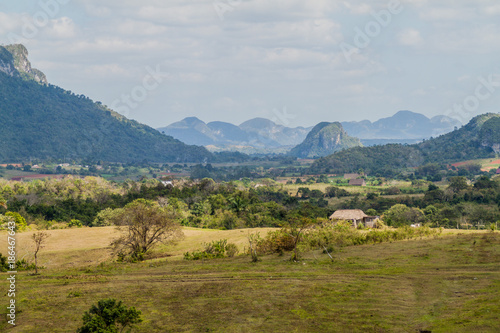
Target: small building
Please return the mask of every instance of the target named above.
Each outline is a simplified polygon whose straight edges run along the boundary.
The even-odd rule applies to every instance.
[[[363,179],[351,179],[349,182],[349,186],[366,186],[366,181]]]
[[[349,180],[353,179],[357,179],[361,177],[359,174],[355,173],[351,173],[347,174],[344,174],[344,179],[348,179]]]
[[[369,216],[365,214],[362,210],[357,209],[353,210],[338,210],[331,215],[330,218],[331,221],[348,221],[352,222],[354,228],[361,224],[367,227],[371,228],[375,227],[376,223],[379,219],[379,216]]]
[[[500,174],[500,168],[498,168],[496,172],[496,174]]]

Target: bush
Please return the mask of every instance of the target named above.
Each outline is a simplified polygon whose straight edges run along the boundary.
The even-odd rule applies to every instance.
[[[372,229],[366,232],[351,228],[339,223],[334,226],[326,226],[313,230],[306,234],[306,241],[311,248],[316,248],[321,249],[328,248],[330,252],[334,246],[341,247],[388,242],[421,237],[427,237],[440,234],[443,229],[432,229],[428,227],[411,228],[407,226],[395,229]]]
[[[25,218],[20,215],[19,213],[15,212],[10,212],[10,211],[6,213],[5,216],[10,217],[16,224],[15,230],[18,231],[23,231],[27,229],[27,224]]]
[[[79,220],[75,219],[73,219],[68,223],[68,227],[70,228],[75,227],[79,228],[83,227],[83,223]]]
[[[114,299],[99,300],[97,305],[92,305],[89,311],[85,312],[83,316],[83,326],[77,329],[77,333],[111,333],[122,332],[126,327],[131,327],[135,324],[142,322],[141,311],[136,310],[134,307],[127,308],[121,301],[117,301]]]
[[[205,246],[204,250],[199,250],[191,252],[193,253],[187,252],[184,255],[184,259],[189,260],[216,259],[215,258],[233,257],[239,252],[236,245],[232,243],[227,243],[226,239],[216,241],[212,241],[211,243],[205,243],[204,246]]]

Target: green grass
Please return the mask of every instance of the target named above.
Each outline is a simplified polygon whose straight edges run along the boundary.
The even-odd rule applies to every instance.
[[[92,304],[103,298],[113,297],[142,311],[145,321],[137,327],[137,332],[417,332],[422,329],[437,332],[500,332],[498,317],[500,310],[500,233],[468,232],[451,234],[436,238],[348,247],[334,253],[334,262],[320,251],[305,253],[302,262],[289,262],[290,254],[266,256],[258,263],[251,263],[248,256],[206,261],[184,261],[179,256],[153,260],[138,264],[123,264],[107,262],[100,265],[81,264],[73,268],[49,267],[36,277],[23,272],[18,274],[18,326],[8,331],[15,332],[74,332],[81,323],[81,316]],[[206,240],[211,237],[222,238],[224,231],[207,232]],[[197,249],[203,230],[192,244],[192,250]],[[7,304],[7,297],[2,293],[0,304]],[[0,332],[8,327],[2,318]],[[190,243],[187,238],[180,246],[184,248]]]

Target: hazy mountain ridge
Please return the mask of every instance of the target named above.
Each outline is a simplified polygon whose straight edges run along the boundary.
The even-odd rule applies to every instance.
[[[227,150],[256,153],[285,152],[302,143],[314,127],[300,127],[292,128],[276,124],[270,120],[262,118],[255,118],[244,122],[238,126],[230,123],[218,121],[206,123],[195,117],[189,117],[157,130],[188,144],[207,146],[212,150],[222,151]],[[430,119],[424,115],[408,111],[399,111],[394,116],[381,119],[372,123],[367,120],[356,122],[340,122],[348,136],[359,138],[364,146],[368,146],[393,143],[414,144],[426,139],[453,131],[457,127],[462,126],[460,122],[447,116],[437,116]]]
[[[290,151],[289,155],[301,158],[314,158],[326,156],[341,150],[354,147],[363,146],[358,138],[350,137],[345,131],[339,122],[330,123],[326,122],[323,122],[314,127],[303,142],[295,147]]]
[[[424,115],[408,111],[399,111],[394,116],[380,119],[372,123],[367,120],[356,122],[342,122],[342,125],[349,135],[362,139],[367,139],[371,140],[376,139],[401,139],[406,140],[413,139],[417,140],[426,139],[444,134],[452,131],[457,127],[463,126],[458,120],[445,116],[437,116],[430,119]]]
[[[203,147],[188,146],[172,137],[162,135],[150,127],[128,119],[82,95],[77,95],[47,83],[43,73],[32,69],[27,57],[27,50],[21,45],[0,47],[0,113],[0,161],[5,162],[23,161],[32,158],[42,159],[61,158],[100,160],[115,162],[134,162],[146,160],[157,162],[177,161],[182,162],[202,162],[215,157]]]
[[[495,158],[500,151],[500,114],[490,113],[475,117],[466,125],[451,132],[418,144],[408,145],[391,144],[382,146],[364,147],[358,147],[338,152],[319,159],[312,165],[311,170],[317,173],[322,172],[333,172],[337,173],[363,170],[369,174],[387,174],[401,168],[417,167],[427,163],[438,163],[443,164],[457,162],[465,160],[485,158]]]
[[[217,121],[206,123],[195,117],[189,117],[157,130],[167,135],[170,135],[188,144],[193,144],[207,146],[211,146],[215,149],[261,152],[270,152],[269,150],[278,150],[284,147],[292,147],[300,143],[305,139],[311,128],[298,127],[296,128],[291,128],[276,124],[270,120],[262,118],[255,118],[247,121],[238,126],[225,122]]]

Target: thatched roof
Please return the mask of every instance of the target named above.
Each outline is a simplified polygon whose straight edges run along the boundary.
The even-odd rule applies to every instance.
[[[361,220],[365,217],[367,217],[367,216],[362,210],[356,209],[358,210],[338,210],[331,215],[329,219],[336,220]]]
[[[364,179],[352,179],[349,181],[349,185],[352,186],[366,186],[366,183]]]

